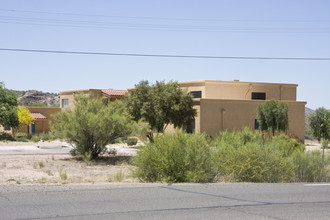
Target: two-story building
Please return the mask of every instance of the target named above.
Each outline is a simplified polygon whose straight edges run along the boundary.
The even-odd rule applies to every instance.
[[[287,134],[297,136],[299,140],[304,141],[305,129],[305,108],[306,102],[300,102],[296,100],[297,88],[298,84],[268,83],[229,81],[204,80],[200,81],[179,82],[180,88],[188,90],[193,96],[195,105],[194,107],[197,111],[197,115],[189,127],[197,133],[205,132],[208,136],[215,136],[221,131],[230,130],[228,131],[239,130],[246,126],[252,129],[257,129],[258,125],[256,118],[256,109],[258,105],[265,103],[266,100],[274,99],[287,102],[288,103],[289,127]],[[122,98],[127,92],[127,90],[113,90],[91,89],[82,90],[60,91],[60,107],[63,109],[68,108],[72,109],[74,106],[74,94],[80,93],[87,94],[91,92],[97,98],[103,98],[106,103]],[[166,130],[172,130],[171,126]]]
[[[202,81],[179,82],[180,87],[189,91],[193,95],[197,112],[197,116],[192,123],[195,132],[200,133],[204,132],[208,135],[213,136],[217,135],[220,131],[229,130],[239,130],[246,126],[252,129],[257,129],[258,125],[256,118],[256,109],[258,105],[265,103],[266,100],[274,99],[287,102],[288,104],[289,128],[286,134],[298,136],[299,140],[304,141],[305,129],[305,108],[306,102],[301,102],[296,100],[297,88],[298,84],[266,83],[232,81],[222,81],[204,80]]]
[[[60,91],[60,108],[63,109],[67,108],[72,109],[74,108],[74,95],[77,94],[81,93],[87,95],[87,94],[92,93],[95,97],[96,98],[103,98],[106,104],[110,102],[117,100],[115,99],[120,99],[124,96],[123,95],[127,93],[127,90],[121,90],[101,89],[86,89],[82,90],[76,90],[64,91]]]

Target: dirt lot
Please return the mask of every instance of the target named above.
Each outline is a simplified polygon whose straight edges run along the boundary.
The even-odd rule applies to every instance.
[[[138,180],[132,177],[131,173],[133,166],[129,165],[130,156],[109,156],[100,158],[98,161],[86,163],[69,155],[0,155],[0,185],[25,184],[25,185],[34,184],[96,184],[118,182],[131,183],[138,182]]]
[[[25,184],[25,185],[34,184],[100,184],[116,182],[120,182],[129,183],[138,182],[138,180],[132,177],[132,171],[133,167],[130,163],[131,155],[109,155],[102,157],[96,161],[86,163],[80,159],[67,154],[54,154],[52,155],[0,155],[0,185]],[[12,148],[14,143],[1,143],[2,148],[8,147]],[[119,147],[118,150],[131,150],[129,149],[123,149],[123,147]],[[26,151],[27,146],[23,146]],[[47,144],[52,146],[52,143]]]

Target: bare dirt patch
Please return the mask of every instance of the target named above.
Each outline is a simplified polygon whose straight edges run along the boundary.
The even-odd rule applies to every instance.
[[[78,158],[67,155],[0,155],[0,185],[25,184],[25,185],[40,184],[101,184],[115,182],[134,183],[139,181],[132,177],[132,172],[133,166],[129,164],[130,156],[108,156],[102,157],[96,161],[88,162],[86,163]]]

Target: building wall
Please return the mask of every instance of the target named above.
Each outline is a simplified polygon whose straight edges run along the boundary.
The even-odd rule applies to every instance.
[[[252,92],[266,92],[266,100],[274,99],[281,100],[296,101],[296,92],[297,84],[287,84],[265,83],[242,82],[236,81],[218,81],[204,80],[206,81],[181,82],[179,84],[181,88],[186,88],[190,91],[202,91],[202,98],[213,99],[223,99],[246,100],[251,100]]]
[[[221,131],[227,130],[231,131],[240,130],[246,126],[254,130],[256,115],[256,109],[258,105],[266,103],[265,101],[253,100],[254,101],[248,100],[245,101],[241,100],[226,100],[204,99],[200,99],[200,132],[204,132],[211,136],[215,136]],[[304,141],[305,129],[305,106],[306,102],[288,102],[289,125],[289,129],[287,132],[288,135],[294,135],[298,136],[301,141]]]
[[[43,133],[43,131],[48,132],[50,129],[50,122],[53,121],[52,116],[52,115],[57,113],[61,111],[61,108],[40,107],[39,107],[27,107],[31,113],[36,112],[40,113],[46,117],[48,118],[46,119],[39,119],[35,121],[35,132],[36,134]],[[27,126],[25,125],[20,125],[18,132],[22,132],[27,133]]]
[[[65,91],[61,91],[60,94],[60,108],[63,108],[62,104],[62,100],[65,99],[69,100],[68,101],[68,109],[73,109],[74,107],[74,95],[77,94],[82,93],[86,95],[90,93],[91,92],[96,96],[94,97],[98,98],[102,97],[102,93],[101,90],[95,89],[88,89],[84,90],[79,90]]]
[[[198,81],[196,82],[187,82],[179,83],[180,88],[185,89],[186,89],[190,92],[195,91],[201,91],[202,93],[202,94],[201,98],[205,98],[206,97],[205,94],[205,82],[202,82]]]

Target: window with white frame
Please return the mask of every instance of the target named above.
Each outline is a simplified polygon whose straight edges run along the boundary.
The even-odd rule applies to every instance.
[[[69,106],[69,100],[67,99],[62,99],[62,108],[68,108]]]

